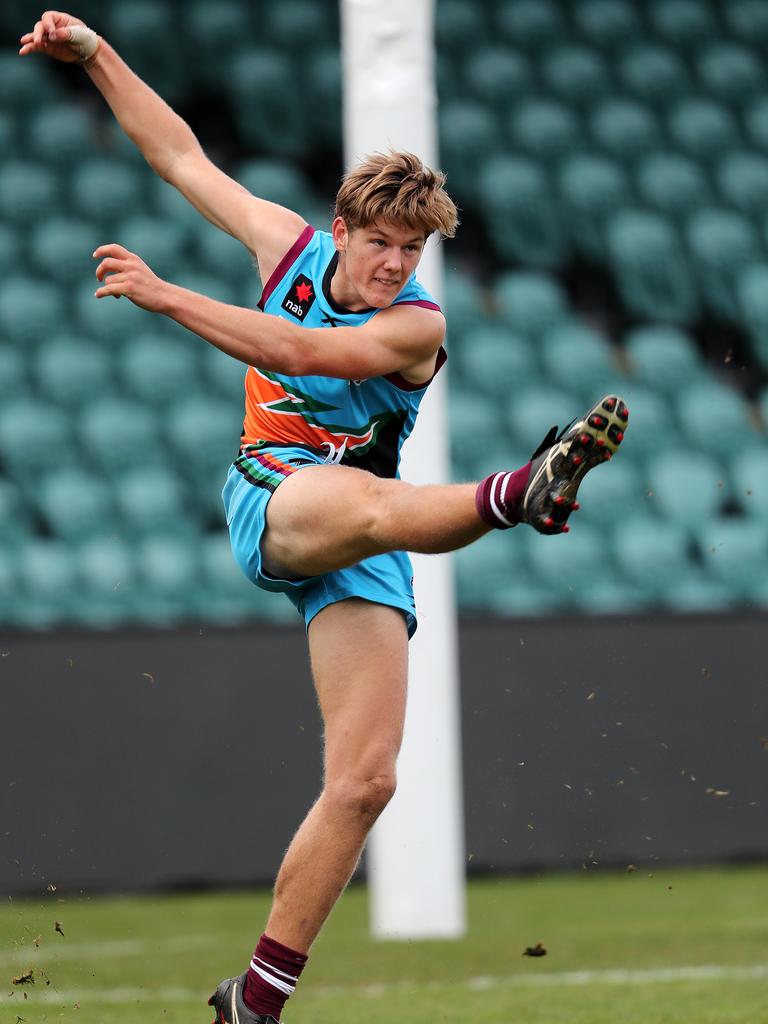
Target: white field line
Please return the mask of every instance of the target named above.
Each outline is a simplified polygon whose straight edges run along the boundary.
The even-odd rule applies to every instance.
[[[41,965],[91,957],[106,957],[115,958],[137,956],[149,956],[161,952],[173,952],[205,947],[210,945],[210,937],[201,935],[176,937],[152,942],[144,940],[110,940],[97,943],[83,943],[73,942],[58,937],[47,939],[38,947],[31,945],[25,945],[7,953],[0,953],[0,968],[9,965],[21,965],[25,967],[34,967],[39,960]]]
[[[562,972],[543,974],[528,973],[504,976],[484,976],[455,981],[439,981],[419,982],[412,979],[390,984],[374,984],[362,986],[330,986],[313,989],[313,995],[322,997],[343,995],[376,998],[396,992],[421,991],[449,986],[483,991],[503,987],[521,988],[576,987],[592,985],[645,985],[695,981],[745,981],[768,980],[768,963],[748,966],[706,965],[631,970],[625,969]],[[32,1001],[53,1005],[96,1004],[126,1004],[203,1003],[206,997],[201,990],[177,987],[153,989],[136,988],[94,989],[87,988],[62,990],[41,989],[39,985],[26,988]],[[0,996],[0,1004],[21,1005],[24,997],[18,992]]]

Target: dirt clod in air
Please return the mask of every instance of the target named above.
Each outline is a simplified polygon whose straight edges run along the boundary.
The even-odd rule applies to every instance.
[[[523,953],[524,956],[535,957],[541,957],[547,955],[547,951],[542,942],[538,942],[534,947],[526,947]]]

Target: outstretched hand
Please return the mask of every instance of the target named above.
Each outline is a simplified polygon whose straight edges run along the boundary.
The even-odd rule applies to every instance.
[[[92,256],[101,260],[96,270],[96,277],[103,284],[95,293],[96,298],[111,296],[118,298],[125,296],[138,306],[152,312],[164,313],[167,292],[169,285],[155,274],[138,256],[119,244],[113,243],[98,247]]]
[[[67,13],[55,11],[46,11],[35,25],[34,30],[21,37],[19,55],[27,55],[33,53],[41,53],[63,62],[82,62],[95,52],[94,43],[98,46],[98,37],[87,27],[83,21]],[[73,33],[73,29],[82,29]]]

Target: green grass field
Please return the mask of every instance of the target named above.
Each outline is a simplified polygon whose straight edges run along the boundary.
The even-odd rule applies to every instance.
[[[366,891],[356,886],[347,893],[313,952],[309,968],[284,1017],[289,1024],[470,1024],[768,1024],[768,867],[720,869],[659,869],[473,881],[469,889],[469,934],[462,942],[376,943],[368,937]],[[171,1024],[209,1024],[213,1014],[204,1002],[219,979],[245,968],[266,913],[268,893],[231,892],[121,898],[70,898],[54,892],[34,901],[8,900],[0,911],[0,974],[6,982],[0,997],[1,1024],[63,1021],[67,1024],[121,1024],[156,1021]],[[523,949],[542,941],[549,953],[543,958],[524,957]],[[32,969],[35,983],[15,986],[12,979]]]

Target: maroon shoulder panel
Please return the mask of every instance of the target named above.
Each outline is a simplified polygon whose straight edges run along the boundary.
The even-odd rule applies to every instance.
[[[263,311],[268,300],[280,281],[311,239],[315,231],[311,225],[307,225],[293,244],[283,257],[271,275],[263,289],[262,294],[258,302],[258,307]]]

